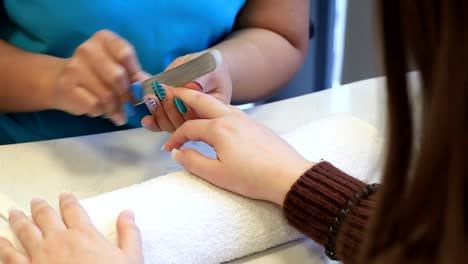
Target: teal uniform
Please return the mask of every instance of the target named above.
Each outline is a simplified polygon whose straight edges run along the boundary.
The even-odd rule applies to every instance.
[[[90,0],[60,1],[42,0],[30,1],[4,0],[0,10],[0,38],[20,48],[33,52],[46,54],[64,58],[71,56],[77,47],[99,30],[107,29],[115,32],[127,40],[134,46],[144,71],[154,74],[163,71],[165,67],[177,57],[209,48],[231,32],[236,17],[246,0],[125,0],[100,1]],[[116,127],[110,121],[100,118],[90,118],[86,116],[73,116],[63,112],[52,110],[30,113],[16,113],[0,114],[0,144],[4,144],[51,139],[100,133],[140,126],[141,118],[149,113],[143,105],[136,109],[137,114],[130,118],[128,124],[122,127]]]

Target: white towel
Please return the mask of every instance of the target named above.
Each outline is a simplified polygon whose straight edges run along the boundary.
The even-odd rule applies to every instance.
[[[125,209],[131,209],[136,213],[137,224],[142,232],[145,263],[220,263],[261,251],[303,237],[300,233],[291,228],[284,219],[280,208],[266,202],[251,200],[220,189],[184,171],[179,171],[139,184],[80,201],[96,226],[107,238],[116,243],[115,223],[118,213]],[[337,115],[311,123],[284,136],[301,154],[312,160],[326,159],[355,176],[367,181],[375,181],[377,173],[375,169],[381,149],[381,139],[375,128],[349,115]],[[18,247],[18,243],[8,227],[2,227],[0,231],[0,235],[8,238]]]

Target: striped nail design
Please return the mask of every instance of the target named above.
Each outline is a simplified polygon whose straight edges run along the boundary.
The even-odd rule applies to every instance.
[[[143,128],[147,129],[148,130],[153,130],[154,128],[155,127],[151,124],[142,124]]]
[[[150,111],[155,111],[157,108],[157,103],[155,99],[150,97],[146,97],[144,101],[147,107]]]
[[[174,103],[178,111],[183,114],[187,113],[187,109],[185,105],[181,99],[177,98],[175,98],[174,101]]]
[[[165,99],[166,96],[165,91],[161,84],[158,82],[154,82],[153,81],[152,86],[153,91],[157,97],[161,100]]]

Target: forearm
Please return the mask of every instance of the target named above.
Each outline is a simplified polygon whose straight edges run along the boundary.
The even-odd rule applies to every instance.
[[[291,79],[303,63],[308,47],[309,15],[309,0],[248,0],[237,17],[234,32],[225,40],[215,47],[220,50],[228,64],[233,84],[233,92],[232,101],[236,103],[245,102],[261,99],[270,96],[284,84]]]
[[[237,103],[258,100],[270,96],[289,80],[293,77],[303,63],[305,52],[304,50],[296,47],[281,35],[266,29],[258,28],[250,28],[236,31],[226,40],[215,46],[223,55],[223,60],[226,60],[231,75],[233,86],[233,94],[232,101]]]
[[[346,208],[348,201],[354,198],[357,193],[361,193],[366,186],[366,184],[342,172],[327,162],[321,162],[305,173],[291,188],[287,195],[283,205],[285,215],[289,223],[321,245],[325,245],[330,238],[330,227],[335,223],[335,218],[339,216],[341,210]],[[337,228],[337,235],[334,243],[336,255],[345,263],[354,263],[364,238],[365,232],[368,225],[369,216],[375,205],[375,194],[365,199],[361,200],[359,204],[350,208],[350,210]]]
[[[41,54],[31,53],[15,47],[0,39],[0,112],[24,112],[45,110],[50,107],[51,91],[51,87],[50,76],[56,73],[59,69],[58,65],[62,59]]]

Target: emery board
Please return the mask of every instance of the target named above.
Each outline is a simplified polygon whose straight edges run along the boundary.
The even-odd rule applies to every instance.
[[[214,71],[221,62],[221,53],[217,50],[211,50],[193,59],[175,67],[171,69],[158,74],[151,77],[142,82],[143,90],[144,94],[154,93],[153,91],[152,84],[156,82],[168,85],[177,87],[192,81],[210,72]],[[144,102],[142,100],[133,101],[135,106]]]

